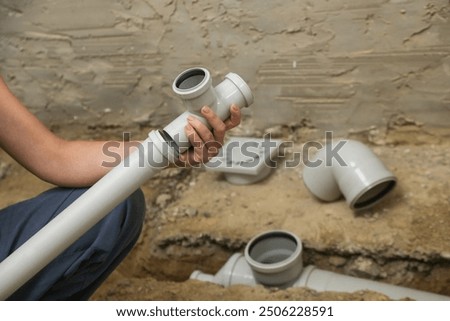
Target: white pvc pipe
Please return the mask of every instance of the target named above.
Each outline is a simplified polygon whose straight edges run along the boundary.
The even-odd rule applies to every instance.
[[[397,181],[395,176],[390,172],[376,155],[365,145],[357,141],[351,140],[343,140],[327,145],[318,151],[314,158],[306,164],[303,170],[303,181],[310,192],[318,198],[325,201],[333,201],[339,199],[343,194],[351,209],[358,210],[367,208],[376,204],[395,187]],[[331,153],[333,148],[336,148],[337,157]]]
[[[231,256],[224,266],[214,275],[206,274],[196,270],[190,275],[191,279],[215,283],[227,287],[235,284],[275,286],[279,288],[298,287],[306,287],[318,291],[354,292],[364,290],[369,290],[382,293],[395,300],[407,298],[426,301],[449,301],[450,297],[375,281],[348,276],[319,269],[313,266],[303,267],[301,257],[302,248],[300,240],[294,234],[284,231],[269,231],[255,237],[247,244],[244,255],[237,253]]]
[[[133,152],[127,161],[130,166],[125,166],[123,162],[106,175],[39,231],[0,264],[0,299],[4,300],[18,289],[80,237],[98,222],[116,206],[130,195],[161,168],[154,167],[146,160],[150,157],[157,163],[164,164],[163,156],[149,138],[148,139],[142,143],[143,156],[140,152]]]
[[[252,271],[243,254],[239,253],[234,253],[228,260],[225,264],[215,275],[207,274],[197,270],[191,274],[190,279],[205,281],[222,285],[226,287],[230,286],[234,284],[254,285],[258,284],[253,275]]]
[[[323,291],[333,291],[346,292],[350,293],[363,290],[369,290],[384,294],[392,299],[397,300],[408,298],[420,301],[449,301],[450,297],[433,293],[418,290],[365,279],[353,277],[332,272],[319,269],[314,266],[307,266],[303,271],[301,276],[293,286],[296,287],[306,287],[320,292]]]
[[[8,257],[0,263],[0,300],[6,299],[72,244],[157,172],[176,159],[179,153],[190,147],[184,129],[187,122],[185,117],[179,117],[162,131],[152,131],[140,147],[119,165],[106,175],[50,222]],[[230,105],[234,103],[240,108],[249,106],[253,101],[253,97],[247,84],[237,74],[229,73],[224,81],[215,88],[211,88],[211,81],[208,70],[201,68],[191,68],[179,75],[174,82],[174,88],[178,88],[176,92],[182,98],[189,109],[198,111],[205,105],[209,105],[223,121],[229,116]],[[197,112],[195,116],[207,124],[205,119]],[[204,81],[207,85],[204,89]]]

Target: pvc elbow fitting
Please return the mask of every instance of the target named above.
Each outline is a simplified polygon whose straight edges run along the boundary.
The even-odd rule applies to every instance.
[[[343,195],[352,210],[358,210],[370,207],[377,203],[395,187],[397,179],[385,166],[377,156],[365,145],[357,141],[351,140],[342,140],[335,143],[327,145],[318,151],[314,158],[306,164],[303,173],[303,178],[305,185],[312,194],[324,201],[334,201],[338,199]],[[333,148],[339,149],[336,151],[339,157],[331,158],[329,154]]]
[[[214,88],[212,86],[212,81],[210,73],[207,69],[199,67],[194,67],[186,70],[177,76],[173,83],[172,88],[175,93],[182,99],[187,110],[167,126],[159,133],[164,140],[168,141],[173,150],[174,155],[170,158],[175,158],[190,147],[190,143],[184,129],[188,116],[195,116],[207,126],[210,128],[209,124],[202,116],[200,111],[203,106],[208,106],[223,120],[227,119],[230,115],[230,107],[233,103],[240,108],[250,106],[253,102],[253,96],[249,87],[241,77],[234,73],[228,73],[223,81]]]

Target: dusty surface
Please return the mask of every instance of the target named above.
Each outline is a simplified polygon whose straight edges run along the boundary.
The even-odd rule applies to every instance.
[[[214,274],[232,253],[243,250],[247,241],[256,234],[270,229],[285,229],[296,233],[302,240],[305,249],[303,255],[306,264],[316,264],[319,268],[443,294],[450,296],[450,199],[448,194],[450,177],[450,143],[448,130],[430,130],[407,122],[403,119],[384,132],[354,133],[349,136],[367,142],[398,178],[399,184],[383,202],[374,208],[360,213],[353,213],[343,200],[332,203],[322,203],[310,195],[301,181],[302,167],[286,168],[285,162],[290,160],[293,152],[300,150],[301,143],[318,137],[317,130],[305,127],[298,128],[286,126],[269,129],[284,140],[296,142],[280,159],[276,171],[264,181],[250,186],[231,186],[220,174],[196,170],[167,169],[143,186],[148,206],[145,227],[137,246],[94,296],[96,300],[385,300],[385,296],[374,293],[318,293],[304,289],[279,290],[238,286],[227,288],[188,279],[191,272],[197,269]],[[2,154],[1,207],[31,196],[50,186],[35,178]]]

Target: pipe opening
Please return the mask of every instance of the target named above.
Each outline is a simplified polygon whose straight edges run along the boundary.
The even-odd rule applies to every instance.
[[[179,76],[175,83],[176,88],[183,90],[187,90],[195,88],[197,86],[203,82],[206,76],[206,74],[204,70],[200,69],[193,69],[187,71]]]
[[[296,239],[292,235],[282,232],[274,232],[272,233],[264,234],[254,240],[248,249],[248,253],[251,259],[261,264],[276,264],[288,260],[296,251],[299,245]]]
[[[354,209],[360,209],[368,206],[378,201],[391,191],[396,185],[396,180],[389,180],[380,183],[371,188],[362,194],[357,200],[354,204]]]

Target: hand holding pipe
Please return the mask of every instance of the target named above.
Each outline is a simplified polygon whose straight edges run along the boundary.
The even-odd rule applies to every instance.
[[[199,115],[199,110],[205,105],[209,105],[223,121],[229,117],[229,106],[234,103],[240,108],[248,106],[253,103],[253,98],[250,88],[239,76],[233,73],[229,73],[224,81],[213,89],[210,74],[205,68],[193,68],[185,71],[176,78],[173,84],[173,89],[183,100],[188,110],[167,126],[161,131],[153,130],[139,148],[95,184],[81,196],[8,257],[0,263],[0,300],[6,299],[60,254],[104,217],[115,207],[123,201],[151,177],[169,164],[168,160],[173,162],[179,155],[191,146],[184,131],[189,113],[194,114],[206,123],[205,119]]]
[[[253,102],[253,96],[249,87],[236,73],[228,73],[223,81],[214,88],[212,86],[212,81],[211,76],[208,70],[204,68],[191,68],[180,74],[174,81],[172,87],[173,91],[182,99],[187,110],[163,129],[164,130],[154,134],[159,134],[159,138],[154,135],[150,137],[155,140],[169,143],[172,148],[168,148],[168,156],[170,161],[173,162],[177,159],[179,155],[189,149],[190,143],[184,129],[188,117],[192,116],[196,117],[209,128],[211,128],[206,119],[202,116],[200,111],[203,106],[208,106],[223,120],[229,118],[230,114],[230,106],[234,104],[241,108],[250,106]]]

